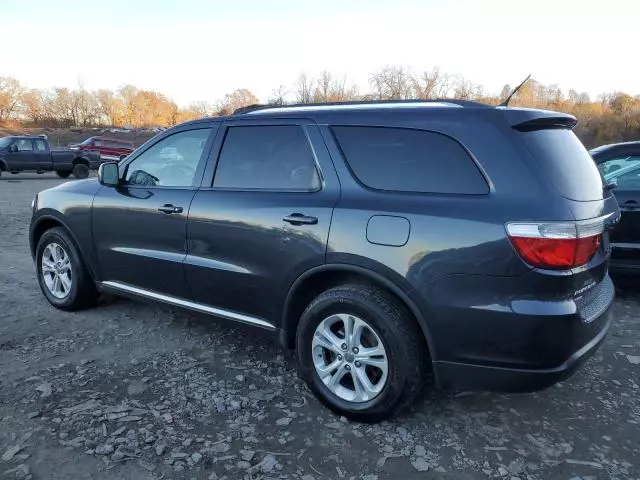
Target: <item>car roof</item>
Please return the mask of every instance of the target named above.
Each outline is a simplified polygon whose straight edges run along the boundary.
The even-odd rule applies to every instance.
[[[598,161],[603,161],[616,158],[617,156],[624,155],[640,155],[640,141],[632,141],[628,142],[625,142],[603,145],[590,150],[590,154]]]
[[[376,117],[393,118],[393,123],[408,123],[413,119],[422,119],[427,112],[452,118],[462,114],[485,112],[495,114],[499,112],[514,127],[534,120],[538,121],[553,122],[559,126],[572,128],[575,124],[575,117],[563,113],[544,110],[490,105],[474,101],[451,99],[441,99],[437,100],[396,100],[364,101],[299,104],[283,106],[271,105],[253,105],[236,109],[231,115],[198,119],[186,122],[180,125],[190,125],[229,120],[311,118],[320,122],[330,123],[350,119],[357,121]]]
[[[125,140],[112,137],[102,136],[95,136],[93,137],[88,137],[91,138],[101,140],[111,141],[125,143],[134,143],[130,140]]]

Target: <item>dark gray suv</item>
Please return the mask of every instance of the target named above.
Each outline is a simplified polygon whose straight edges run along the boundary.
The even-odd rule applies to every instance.
[[[606,270],[610,253],[608,230],[619,218],[617,202],[604,187],[596,165],[572,131],[576,118],[557,112],[501,107],[447,100],[435,102],[378,102],[246,109],[231,116],[192,121],[162,132],[119,163],[102,164],[98,179],[73,182],[39,193],[34,201],[30,237],[41,290],[53,306],[71,311],[93,305],[101,291],[158,301],[251,326],[297,352],[300,374],[323,404],[352,419],[376,422],[408,406],[425,383],[452,388],[527,391],[544,388],[569,376],[602,342],[610,325],[614,288]]]

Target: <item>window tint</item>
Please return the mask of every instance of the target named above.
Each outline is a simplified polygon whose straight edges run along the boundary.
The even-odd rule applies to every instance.
[[[211,129],[199,129],[176,133],[159,141],[140,155],[127,166],[125,174],[125,183],[132,185],[171,187],[189,187],[193,184],[197,167],[200,161]]]
[[[244,189],[261,189],[291,191],[311,191],[319,189],[320,183],[312,151],[302,128],[298,126],[284,126],[254,126],[230,127],[227,131],[220,155],[214,181],[214,187]]]
[[[618,158],[608,160],[598,165],[598,168],[603,175],[605,180],[608,181],[613,175],[619,175],[622,171],[626,171],[631,168],[640,164],[640,157],[635,156],[628,156],[624,157]]]
[[[98,147],[102,147],[103,145],[103,141],[99,140],[94,140],[93,142],[93,146]]]
[[[33,151],[33,148],[31,139],[20,139],[15,142],[15,146],[16,144],[18,148],[18,151]]]
[[[40,139],[36,139],[35,142],[35,147],[36,151],[42,152],[46,152],[47,149],[44,140]]]
[[[572,131],[567,129],[544,129],[528,132],[524,132],[517,134],[523,139],[531,154],[539,164],[542,170],[561,195],[570,199],[580,201],[598,200],[603,198],[603,185],[602,178],[593,159],[580,141]]]
[[[631,190],[640,191],[640,165],[636,165],[635,167],[617,177],[615,176],[617,189],[622,190]]]
[[[432,132],[398,128],[343,126],[337,126],[331,128],[352,171],[360,182],[369,187],[382,190],[428,193],[471,194],[485,194],[489,191],[487,183],[471,158],[461,145],[454,140],[444,135]]]

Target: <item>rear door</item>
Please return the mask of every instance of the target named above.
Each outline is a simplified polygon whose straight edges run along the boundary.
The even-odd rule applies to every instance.
[[[602,161],[598,166],[606,182],[613,187],[613,192],[621,209],[621,220],[611,234],[612,258],[612,269],[640,269],[640,156],[627,156],[620,158],[615,158]]]
[[[185,262],[185,275],[195,301],[222,311],[221,315],[252,324],[277,326],[285,295],[293,281],[306,270],[324,263],[332,212],[339,195],[338,179],[325,146],[315,125],[309,120],[265,121],[230,121],[224,123],[214,145],[214,155],[200,189],[193,200],[188,221],[188,252]]]
[[[34,139],[34,157],[36,165],[36,170],[46,170],[51,169],[52,165],[51,155],[46,140],[38,138],[40,139]]]

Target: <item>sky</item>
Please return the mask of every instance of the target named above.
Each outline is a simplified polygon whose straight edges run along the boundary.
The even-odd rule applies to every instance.
[[[367,90],[369,74],[387,65],[402,65],[417,73],[439,67],[441,71],[462,75],[498,95],[505,84],[517,85],[530,72],[537,81],[595,95],[603,92],[622,91],[640,95],[640,63],[637,59],[639,0],[534,0],[526,2],[515,0],[159,0],[0,0],[0,76],[16,77],[29,88],[77,87],[80,82],[86,89],[117,88],[129,82],[139,88],[161,91],[183,106],[198,100],[213,102],[237,88],[248,88],[264,102],[279,84],[291,88],[301,71],[313,75],[326,69]]]

